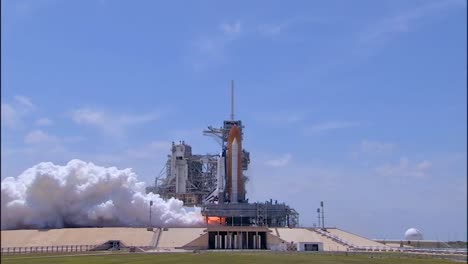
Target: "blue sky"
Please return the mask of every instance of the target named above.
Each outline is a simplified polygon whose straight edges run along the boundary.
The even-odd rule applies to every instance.
[[[223,120],[229,118],[229,81],[234,78],[236,87],[236,116],[246,124],[244,147],[251,152],[250,182],[247,195],[252,201],[272,198],[286,202],[301,212],[301,224],[311,227],[316,221],[316,209],[322,199],[326,205],[326,223],[373,238],[401,238],[408,227],[420,228],[428,239],[466,239],[467,203],[467,123],[466,0],[378,1],[294,1],[286,6],[284,1],[110,1],[2,0],[2,138],[1,177],[15,176],[40,161],[51,161],[62,165],[75,157],[104,166],[131,167],[144,181],[151,183],[163,165],[171,141],[185,140],[198,153],[218,153],[218,144],[211,138],[203,136],[201,131],[208,125],[221,126]]]

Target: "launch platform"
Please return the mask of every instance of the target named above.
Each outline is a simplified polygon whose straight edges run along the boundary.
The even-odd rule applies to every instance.
[[[275,201],[250,203],[246,197],[245,183],[248,179],[244,172],[248,170],[251,154],[242,147],[244,127],[241,120],[234,119],[234,85],[231,81],[231,113],[230,120],[225,120],[222,127],[216,128],[210,126],[203,131],[204,135],[214,137],[221,145],[220,154],[196,155],[192,153],[192,147],[183,141],[178,144],[172,143],[171,153],[161,173],[155,178],[155,185],[147,188],[146,192],[158,193],[163,199],[176,198],[182,200],[186,206],[197,206],[202,207],[202,213],[207,223],[234,226],[260,226],[283,227],[294,227],[298,225],[299,214],[292,208],[286,204]]]

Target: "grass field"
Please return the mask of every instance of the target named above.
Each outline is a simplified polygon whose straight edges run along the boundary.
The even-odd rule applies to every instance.
[[[344,255],[293,253],[227,253],[220,253],[206,252],[204,253],[173,253],[151,254],[115,254],[79,256],[53,256],[55,255],[41,256],[2,256],[1,263],[7,264],[20,263],[50,263],[71,264],[75,263],[98,264],[136,263],[140,264],[153,263],[177,264],[190,263],[196,264],[223,263],[253,263],[257,264],[292,263],[351,264],[365,263],[382,264],[413,264],[423,263],[427,264],[444,263],[455,263],[452,261],[420,256],[406,256],[395,254],[376,254]]]

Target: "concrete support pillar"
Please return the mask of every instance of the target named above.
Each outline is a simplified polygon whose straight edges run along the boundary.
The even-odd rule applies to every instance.
[[[242,232],[239,232],[238,243],[238,248],[241,249],[242,249],[242,236],[243,238]]]
[[[249,232],[246,232],[246,248],[249,249]]]
[[[233,246],[234,244],[234,249],[237,249],[238,233],[236,232],[235,231],[234,237],[234,241]]]
[[[259,248],[258,241],[258,233],[257,231],[255,237],[254,235],[255,247],[253,248],[258,249]]]
[[[233,249],[234,247],[234,233],[231,232],[230,235],[230,248]]]
[[[239,248],[242,249],[243,249],[243,232],[240,232],[239,244]]]

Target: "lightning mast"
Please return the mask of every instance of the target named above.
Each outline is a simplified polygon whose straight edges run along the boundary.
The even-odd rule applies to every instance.
[[[234,80],[231,80],[231,114],[230,118],[231,116],[231,121],[234,121]]]

